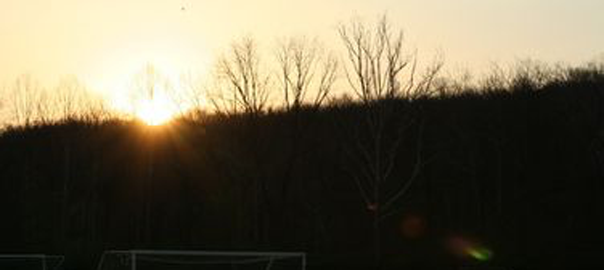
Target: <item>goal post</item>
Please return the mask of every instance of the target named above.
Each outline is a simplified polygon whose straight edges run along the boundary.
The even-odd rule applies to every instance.
[[[4,269],[21,270],[19,269],[28,270],[38,269],[43,270],[59,270],[64,261],[64,256],[57,255],[37,254],[0,254],[0,269]]]
[[[158,269],[189,270],[289,270],[306,270],[306,253],[302,252],[271,252],[249,251],[215,251],[193,250],[109,250],[104,252],[97,266],[97,270],[154,270]]]

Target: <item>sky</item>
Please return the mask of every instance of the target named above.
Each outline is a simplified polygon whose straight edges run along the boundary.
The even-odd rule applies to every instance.
[[[337,37],[337,26],[357,16],[371,22],[385,12],[394,25],[404,30],[409,47],[418,49],[421,59],[429,61],[435,53],[443,54],[447,68],[478,70],[494,63],[507,63],[528,58],[551,62],[578,64],[592,60],[604,53],[604,0],[341,0],[57,0],[0,0],[0,83],[13,81],[20,74],[30,74],[45,84],[54,84],[64,76],[75,75],[90,87],[101,92],[123,91],[132,80],[133,76],[148,64],[152,64],[161,72],[174,79],[183,73],[203,74],[209,71],[215,56],[226,50],[233,39],[244,36],[253,36],[266,48],[271,48],[279,38],[290,36],[318,37],[326,45],[341,50],[341,44]]]

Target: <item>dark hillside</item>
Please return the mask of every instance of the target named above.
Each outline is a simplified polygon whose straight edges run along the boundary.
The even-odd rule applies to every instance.
[[[338,101],[324,108],[265,113],[261,115],[209,116],[195,120],[182,119],[164,127],[147,127],[135,122],[114,120],[95,123],[68,121],[54,124],[7,129],[0,137],[0,227],[0,252],[37,252],[66,254],[68,267],[92,267],[104,249],[152,248],[157,249],[297,250],[309,252],[310,269],[370,268],[374,262],[374,214],[384,206],[384,219],[380,219],[379,244],[385,270],[413,265],[426,267],[471,265],[561,267],[600,264],[604,231],[604,71],[594,68],[568,70],[563,75],[539,84],[530,78],[497,89],[468,91],[453,95],[443,95],[412,100],[384,100],[366,105]],[[365,202],[355,178],[378,171],[388,171],[379,191],[381,200]],[[490,255],[485,260],[459,249],[459,239],[485,247]],[[384,129],[372,129],[370,118],[376,116]],[[392,196],[413,179],[403,196]],[[383,170],[391,160],[392,170]],[[371,170],[376,163],[380,170]]]

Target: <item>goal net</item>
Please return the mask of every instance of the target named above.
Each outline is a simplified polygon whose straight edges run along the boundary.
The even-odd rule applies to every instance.
[[[222,251],[180,251],[158,250],[113,250],[107,251],[103,254],[97,267],[97,270],[306,270],[306,255],[302,252],[244,252]]]
[[[64,260],[63,256],[54,255],[38,254],[0,254],[0,269],[23,270],[59,270]]]

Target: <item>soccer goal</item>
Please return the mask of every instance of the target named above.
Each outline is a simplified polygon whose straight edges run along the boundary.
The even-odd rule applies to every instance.
[[[265,252],[223,251],[195,251],[173,250],[112,250],[104,252],[102,256],[96,270],[306,270],[306,254],[302,252]]]
[[[42,270],[58,270],[62,265],[64,260],[63,256],[56,255],[36,254],[0,254],[0,269],[23,270],[33,270],[37,269]]]

